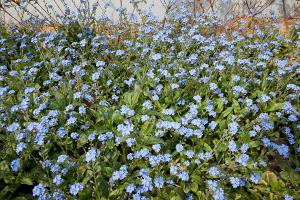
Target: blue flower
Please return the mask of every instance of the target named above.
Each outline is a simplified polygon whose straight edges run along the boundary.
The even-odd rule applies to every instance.
[[[12,171],[17,172],[19,170],[20,166],[20,158],[18,158],[12,161],[10,167],[11,165]]]
[[[191,150],[187,150],[185,153],[187,157],[191,159],[194,155],[195,153],[195,152]]]
[[[127,121],[129,122],[124,122],[127,124],[120,124],[117,126],[117,130],[124,136],[126,136],[130,135],[134,128],[134,126],[131,122]]]
[[[224,191],[222,188],[218,188],[214,191],[213,196],[214,200],[226,200],[227,198],[226,199]]]
[[[236,161],[242,165],[242,166],[246,167],[248,163],[249,157],[247,154],[241,154],[237,159],[236,157]]]
[[[264,137],[260,140],[263,142],[264,146],[268,147],[272,146],[272,144],[270,140],[271,139],[266,138],[268,137]]]
[[[240,179],[242,178],[230,177],[230,181],[232,185],[233,188],[237,188],[238,187],[246,185],[245,184],[244,180]]]
[[[234,95],[237,96],[241,94],[245,95],[246,93],[247,95],[247,90],[244,90],[246,89],[240,86],[234,86],[232,89]]]
[[[260,98],[261,98],[261,102],[264,103],[265,103],[271,100],[272,99],[268,96],[264,94],[262,94]]]
[[[119,168],[121,169],[118,171],[113,172],[111,179],[110,177],[110,182],[113,182],[117,180],[122,180],[127,176],[128,172],[127,169],[129,168],[125,165],[123,165]]]
[[[160,189],[164,188],[163,187],[164,182],[164,178],[162,177],[155,177],[154,179],[154,183],[155,187],[159,188]]]
[[[96,72],[92,74],[92,77],[91,77],[94,82],[98,80],[100,77],[101,73],[100,72]]]
[[[14,132],[20,129],[20,125],[17,123],[12,123],[11,125],[7,127],[7,131],[10,132]]]
[[[256,184],[259,184],[261,179],[261,176],[257,173],[255,173],[250,176],[250,181]]]
[[[214,180],[208,180],[207,183],[209,188],[212,192],[213,194],[213,198],[216,200],[223,200],[228,199],[225,196],[224,191],[223,189],[218,187],[218,182]]]
[[[152,55],[152,59],[155,61],[156,61],[162,58],[162,55],[159,53],[155,53],[157,54]]]
[[[285,194],[284,196],[284,200],[293,200],[294,198],[292,196]]]
[[[117,50],[116,53],[117,56],[120,56],[124,54],[126,52],[123,50]]]
[[[141,121],[144,122],[149,120],[151,118],[147,115],[142,115],[141,117]]]
[[[70,117],[67,121],[66,123],[68,126],[73,125],[77,122],[77,119],[74,117]]]
[[[105,62],[103,61],[98,61],[100,60],[96,61],[96,66],[99,67],[100,67],[105,65]]]
[[[230,141],[228,145],[229,150],[232,152],[237,152],[238,150],[235,142],[234,141]]]
[[[124,105],[123,105],[120,110],[120,113],[123,115],[128,115],[130,117],[134,115],[135,114],[134,110],[130,109],[130,108]]]
[[[50,168],[50,170],[52,173],[56,173],[60,171],[60,169],[61,169],[59,165],[55,164],[52,164]]]
[[[240,149],[242,153],[246,153],[249,148],[249,145],[247,144],[243,144],[240,148]]]
[[[57,135],[61,138],[63,138],[66,134],[67,136],[67,131],[62,127],[60,127],[57,131]]]
[[[210,90],[215,91],[217,88],[218,90],[218,85],[215,83],[211,83],[209,84]]]
[[[84,187],[79,183],[74,183],[76,184],[70,185],[70,194],[74,195],[74,196],[78,194],[79,192],[83,190]]]
[[[217,189],[218,187],[218,182],[215,180],[208,180],[207,182],[209,189],[213,191]]]
[[[63,180],[64,179],[62,179],[60,174],[56,175],[53,179],[53,183],[58,186],[58,185],[62,184]]]
[[[289,115],[288,120],[292,122],[296,122],[298,119],[299,118],[295,115]]]
[[[179,152],[179,153],[183,151],[184,149],[183,145],[179,144],[177,144],[176,147],[176,151]]]
[[[210,126],[208,127],[212,130],[214,130],[218,124],[217,122],[213,121],[211,121],[208,126]]]
[[[153,108],[152,103],[148,100],[143,103],[143,107],[144,107],[149,110],[150,109],[152,109]]]
[[[273,144],[273,146],[272,144],[273,148],[277,150],[280,155],[286,158],[289,156],[289,147],[287,145],[281,144],[282,145]]]
[[[161,149],[161,145],[159,144],[154,144],[153,146],[152,144],[152,148],[157,154]]]
[[[77,139],[79,135],[77,134],[79,133],[73,132],[72,132],[70,136],[71,136],[72,139]]]
[[[238,131],[238,127],[239,127],[238,123],[234,122],[231,122],[229,125],[229,132],[231,135],[235,135]]]
[[[41,196],[46,193],[46,190],[44,185],[40,183],[41,184],[36,185],[33,189],[32,192],[34,197],[35,196]]]
[[[212,167],[208,169],[208,172],[210,176],[219,176],[220,174],[220,172],[218,168],[216,167]]]
[[[178,178],[182,180],[183,181],[188,181],[189,179],[189,175],[187,171],[183,171],[178,174]]]
[[[16,152],[17,154],[21,153],[25,148],[26,150],[27,145],[23,142],[20,142],[16,147]]]
[[[134,138],[128,138],[127,140],[126,138],[126,142],[129,148],[130,147],[131,147],[136,144],[136,139]]]
[[[62,163],[69,157],[66,155],[61,155],[59,156],[58,157],[57,161],[58,163]]]
[[[200,97],[202,96],[197,95],[192,98],[198,103],[200,103],[202,98]]]
[[[96,139],[96,135],[93,133],[92,133],[88,135],[88,140],[90,141],[94,141]]]
[[[175,111],[174,110],[170,108],[171,109],[163,109],[162,112],[163,115],[171,115],[171,116],[175,114]]]
[[[86,162],[88,163],[92,161],[95,161],[96,160],[96,156],[99,155],[100,151],[97,149],[93,148],[89,150],[86,154]]]
[[[64,200],[65,198],[64,194],[60,192],[54,192],[52,195],[52,197],[56,200]]]
[[[136,187],[134,184],[131,184],[126,187],[126,192],[130,194],[133,193]]]

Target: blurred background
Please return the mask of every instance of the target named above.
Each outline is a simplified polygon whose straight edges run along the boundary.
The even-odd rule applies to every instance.
[[[242,17],[255,17],[259,15],[269,16],[273,14],[286,19],[297,18],[300,16],[300,0],[148,0],[150,1],[142,0],[92,0],[88,1],[78,0],[0,0],[0,10],[1,20],[6,22],[19,21],[31,16],[49,17],[58,18],[65,13],[66,9],[69,9],[74,16],[80,13],[88,13],[86,9],[95,10],[92,14],[95,19],[106,17],[114,21],[119,20],[122,12],[139,20],[142,15],[147,14],[153,14],[161,19],[177,14],[172,11],[179,7],[188,9],[192,14],[204,14],[213,15],[223,20],[232,19]]]

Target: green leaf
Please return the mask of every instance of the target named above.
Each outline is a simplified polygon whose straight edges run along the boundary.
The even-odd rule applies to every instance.
[[[0,164],[0,172],[5,172],[10,171],[9,166],[7,161],[1,161]]]
[[[203,148],[205,151],[210,151],[208,152],[212,151],[212,148],[208,145],[210,144],[208,144],[203,141],[201,141],[200,143],[199,141],[199,146]]]
[[[266,111],[269,112],[277,111],[281,109],[285,104],[283,103],[278,103],[270,102],[270,104],[267,108]]]
[[[225,152],[227,149],[228,148],[226,144],[222,143],[220,143],[217,148],[217,152]]]
[[[254,200],[260,200],[261,198],[261,194],[258,194],[260,193],[256,190],[258,189],[253,189],[249,188],[247,189],[251,194],[250,198]]]
[[[275,192],[282,191],[285,189],[285,185],[283,181],[281,180],[274,182],[271,184],[272,190],[273,191]]]
[[[84,145],[88,143],[88,137],[84,134],[80,134],[80,136],[77,142],[77,147],[80,148],[84,146]]]
[[[183,189],[184,193],[189,193],[191,190],[191,185],[188,183],[184,184],[184,185]]]
[[[23,197],[18,197],[14,198],[14,200],[27,200],[27,198]]]
[[[100,179],[98,185],[99,183],[99,188],[101,196],[104,197],[108,197],[109,195],[109,185],[106,180]]]
[[[220,128],[220,130],[226,129],[227,128],[226,123],[227,123],[226,119],[218,119],[217,121],[218,125]]]
[[[198,199],[205,200],[209,199],[208,196],[201,191],[197,191],[196,194],[198,198]]]
[[[193,182],[191,186],[191,189],[195,194],[198,190],[198,184],[194,182]]]
[[[6,176],[3,178],[3,179],[6,184],[11,184],[15,182],[16,178],[16,177],[10,174]]]
[[[221,118],[225,118],[226,117],[230,114],[232,113],[233,108],[232,107],[228,107],[223,113],[222,111]]]
[[[2,196],[4,196],[8,193],[13,193],[18,187],[15,185],[7,185],[1,190],[0,194],[0,198]]]
[[[21,184],[29,185],[33,185],[32,179],[28,177],[22,177],[20,181]]]
[[[255,148],[260,146],[260,142],[256,141],[251,141],[249,144],[249,145],[251,148]]]
[[[146,136],[143,141],[144,144],[151,144],[149,145],[156,144],[164,144],[164,140],[158,137],[150,136],[148,137]]]
[[[126,104],[127,105],[132,108],[134,108],[138,103],[140,97],[141,91],[141,89],[139,85],[136,85],[135,88],[136,89],[132,92],[128,92],[124,94],[124,100]]]
[[[115,190],[112,190],[114,191],[110,192],[109,197],[116,197],[121,195],[122,193],[122,191],[118,189]]]
[[[168,97],[164,98],[166,104],[172,104],[173,100],[171,97]]]
[[[96,119],[95,124],[100,123],[98,122],[104,121],[104,116],[103,112],[102,112],[98,110],[97,111],[92,109],[90,109],[90,111],[93,117]]]
[[[183,191],[181,191],[183,190],[179,188],[175,188],[170,194],[171,198],[169,199],[174,200],[181,200],[185,199],[185,195]]]
[[[142,125],[141,132],[143,135],[152,135],[152,131],[153,131],[156,125],[156,121],[153,117],[150,121],[147,121]]]
[[[196,174],[192,174],[191,178],[195,183],[199,184],[199,185],[203,183],[203,182],[200,176]]]
[[[223,110],[223,103],[222,99],[217,99],[216,102],[217,107],[216,110],[217,113],[221,113]]]
[[[237,113],[241,110],[238,100],[237,102],[237,100],[233,100],[233,108],[236,114]]]
[[[117,123],[121,123],[123,120],[123,119],[122,115],[118,112],[114,112],[112,115],[112,121]]]
[[[280,172],[280,177],[285,180],[294,183],[292,182],[299,183],[300,181],[300,177],[299,173],[295,172],[297,171],[291,170],[287,170],[289,171],[284,171]]]

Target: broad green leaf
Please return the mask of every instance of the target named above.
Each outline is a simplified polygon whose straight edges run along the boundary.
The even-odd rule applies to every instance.
[[[193,182],[191,186],[191,189],[195,194],[198,190],[198,184],[194,182]]]
[[[140,86],[136,85],[135,88],[136,89],[132,92],[128,92],[124,94],[124,98],[126,105],[127,105],[132,108],[133,108],[137,105],[142,91],[141,90]]]
[[[113,122],[117,123],[121,123],[123,120],[123,119],[122,115],[118,112],[115,112],[112,114],[112,118]]]
[[[183,189],[184,193],[189,193],[191,190],[191,184],[187,183],[185,185],[184,183]]]
[[[20,181],[21,184],[29,185],[33,185],[32,179],[28,177],[22,177]]]
[[[86,144],[88,143],[88,139],[87,135],[83,134],[80,134],[80,136],[77,142],[77,147],[80,148]]]
[[[223,103],[222,99],[217,99],[216,102],[217,107],[216,110],[217,113],[221,113],[223,110]]]
[[[270,102],[270,103],[266,110],[267,112],[271,112],[280,110],[285,104],[283,103],[278,103]]]
[[[221,117],[222,118],[224,118],[228,116],[228,115],[232,113],[233,108],[232,107],[228,107],[225,111],[222,112]]]
[[[153,130],[154,130],[154,129],[156,125],[156,121],[153,117],[150,121],[147,121],[142,125],[141,132],[143,135],[151,135]]]
[[[234,100],[233,101],[233,108],[236,114],[239,113],[240,109],[241,109],[238,101]]]
[[[151,136],[148,136],[144,137],[143,143],[146,144],[164,144],[164,140],[158,137]]]

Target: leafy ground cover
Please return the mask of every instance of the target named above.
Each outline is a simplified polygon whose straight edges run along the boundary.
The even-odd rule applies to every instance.
[[[239,32],[214,35],[216,21],[204,17],[192,18],[188,15],[177,15],[174,21],[163,24],[150,16],[142,23],[114,27],[115,33],[107,34],[101,30],[79,25],[78,21],[67,20],[67,24],[50,33],[41,32],[14,26],[1,29],[0,44],[0,141],[1,147],[0,170],[0,199],[7,199],[206,199],[299,199],[300,186],[299,141],[300,124],[299,120],[300,100],[299,23],[295,23],[291,37],[279,34],[276,22],[264,27],[256,26],[252,33],[245,32],[246,26],[241,25]]]

